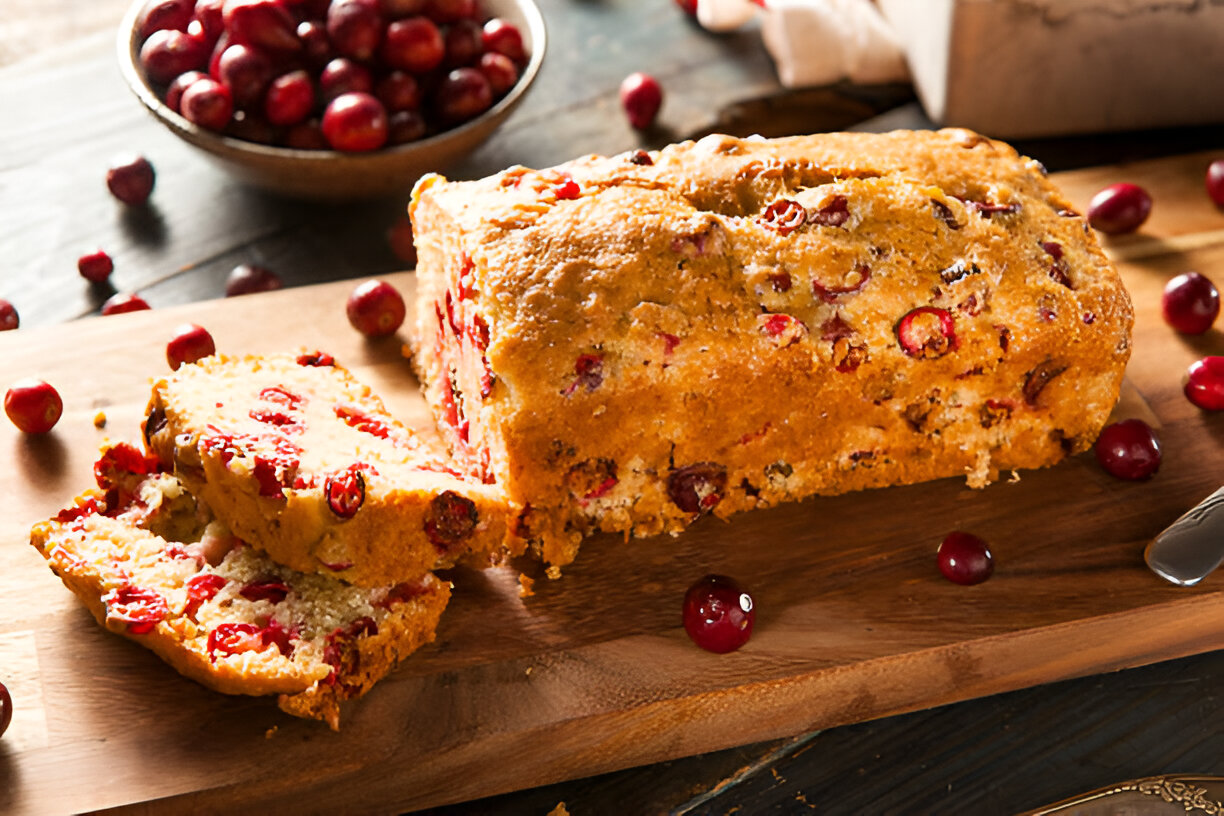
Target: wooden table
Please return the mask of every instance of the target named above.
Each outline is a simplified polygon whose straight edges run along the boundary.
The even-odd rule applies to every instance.
[[[101,246],[116,259],[115,286],[141,292],[156,308],[219,297],[226,273],[237,263],[264,263],[293,286],[387,273],[399,268],[383,237],[407,199],[326,208],[278,200],[236,185],[152,122],[122,87],[113,59],[113,32],[124,5],[116,0],[50,4],[19,0],[5,3],[0,29],[0,296],[17,303],[24,326],[54,325],[92,313],[111,290],[85,285],[74,268],[77,256]],[[1130,777],[1177,772],[1224,773],[1224,694],[1224,654],[1215,652],[1125,671],[1086,677],[860,724],[542,787],[442,809],[438,813],[545,813],[563,801],[571,813],[889,812],[1008,813]],[[472,178],[516,162],[540,167],[587,151],[615,152],[715,130],[775,134],[849,126],[909,100],[907,88],[840,88],[783,94],[754,31],[713,37],[692,26],[668,0],[616,0],[597,4],[542,0],[552,45],[537,87],[506,127],[451,176]],[[1200,130],[1025,145],[1027,152],[1058,168],[1218,146],[1218,134]],[[121,211],[104,191],[103,174],[109,155],[129,148],[144,152],[159,169],[153,208],[136,214]],[[642,138],[627,127],[616,104],[616,85],[632,69],[655,72],[669,93],[660,128]],[[911,105],[869,126],[922,124],[921,113]],[[0,739],[0,784],[18,772]]]

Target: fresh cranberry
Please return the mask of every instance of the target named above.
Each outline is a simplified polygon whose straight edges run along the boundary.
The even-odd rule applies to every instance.
[[[445,43],[442,33],[432,21],[423,17],[414,17],[395,21],[388,26],[380,52],[383,62],[389,67],[408,71],[415,74],[424,74],[440,66],[445,56]]]
[[[203,358],[215,354],[216,350],[214,341],[210,333],[198,324],[186,323],[177,327],[166,348],[167,360],[172,370],[177,370],[183,363],[193,363]]]
[[[418,140],[425,136],[427,131],[427,125],[422,115],[418,111],[404,110],[392,114],[388,120],[388,137],[387,141],[389,145],[399,145]]]
[[[165,96],[165,104],[176,113],[181,113],[181,96],[186,89],[197,80],[207,78],[208,75],[200,71],[188,71],[178,76],[168,85]]]
[[[937,551],[937,564],[942,575],[948,580],[961,585],[974,585],[986,580],[993,574],[993,557],[987,544],[979,537],[966,532],[954,531],[944,538]]]
[[[0,737],[4,734],[11,722],[13,713],[13,704],[11,696],[6,686],[0,682]]]
[[[194,20],[200,23],[204,36],[214,41],[221,36],[224,28],[223,8],[225,0],[196,0],[193,15]]]
[[[1137,481],[1148,479],[1157,472],[1162,460],[1160,443],[1152,428],[1140,419],[1128,419],[1105,427],[1096,441],[1094,449],[1098,461],[1106,472],[1118,478]]]
[[[100,249],[98,251],[81,256],[77,262],[78,270],[81,276],[92,283],[104,283],[113,271],[114,266],[111,257],[104,251]]]
[[[415,267],[417,262],[417,256],[411,219],[405,216],[400,216],[387,232],[387,239],[390,247],[397,258],[409,267]]]
[[[1090,201],[1088,211],[1088,223],[1095,229],[1104,233],[1114,235],[1132,232],[1145,222],[1151,211],[1152,201],[1150,195],[1142,187],[1129,183],[1117,183],[1101,190]]]
[[[16,330],[19,326],[20,322],[18,312],[12,303],[4,299],[0,299],[0,331]]]
[[[355,92],[368,93],[373,89],[373,79],[370,70],[364,66],[346,57],[337,57],[326,64],[320,74],[319,81],[320,95],[324,101],[329,101],[342,94]]]
[[[100,309],[101,315],[105,316],[151,309],[150,305],[139,295],[132,293],[117,293],[106,300]]]
[[[526,60],[526,53],[521,32],[515,25],[506,20],[499,18],[494,18],[489,20],[484,24],[482,32],[483,51],[501,54],[520,64]]]
[[[331,101],[325,110],[322,121],[322,131],[329,144],[336,150],[351,152],[364,152],[378,149],[386,143],[388,132],[388,121],[386,112],[381,103],[370,94],[356,92],[342,94]]]
[[[301,42],[305,61],[316,70],[320,68],[333,58],[335,54],[330,42],[325,24],[316,20],[305,20],[297,25],[296,34]]]
[[[192,20],[195,9],[194,0],[148,0],[137,17],[137,30],[141,39],[149,38],[155,31],[166,29],[184,31]]]
[[[223,24],[234,42],[248,44],[278,52],[294,52],[302,47],[296,35],[296,23],[282,0],[226,0],[223,6]]]
[[[405,304],[401,295],[394,287],[383,281],[371,280],[363,283],[353,290],[347,301],[346,310],[349,321],[356,330],[369,337],[380,337],[389,335],[395,332],[403,322],[406,312]]]
[[[218,73],[216,78],[227,87],[232,95],[234,105],[239,108],[256,108],[261,106],[264,94],[275,76],[275,72],[272,61],[265,53],[250,45],[236,43],[226,48],[222,53],[218,62]]]
[[[107,186],[114,197],[126,204],[133,206],[143,205],[149,197],[153,189],[155,181],[154,169],[148,160],[141,156],[131,155],[116,159],[107,170],[106,179]]]
[[[304,150],[329,150],[330,146],[323,134],[320,121],[313,118],[289,128],[285,136],[285,146],[293,149]]]
[[[181,73],[203,67],[208,55],[206,42],[183,31],[163,29],[153,33],[142,45],[139,55],[139,62],[150,80],[155,83],[164,84],[169,82]]]
[[[183,92],[181,100],[181,113],[186,119],[203,128],[218,132],[223,131],[230,122],[233,111],[233,101],[230,89],[221,83],[211,78],[204,78],[193,83]]]
[[[278,290],[282,288],[282,282],[279,276],[265,267],[249,264],[242,264],[233,268],[228,276],[225,288],[225,296],[230,297],[260,292]]]
[[[450,71],[438,86],[435,97],[436,108],[443,120],[449,123],[458,123],[474,118],[489,108],[493,101],[492,89],[484,74],[475,68],[465,67]]]
[[[425,5],[425,0],[380,0],[379,7],[385,17],[390,20],[395,20],[421,14]]]
[[[477,0],[425,0],[423,14],[437,24],[451,24],[466,19],[476,18],[478,10]]]
[[[683,608],[683,620],[685,631],[693,642],[701,648],[717,654],[729,653],[740,648],[750,639],[755,621],[755,606],[752,596],[733,579],[724,575],[709,574],[696,582],[686,591]]]
[[[668,478],[667,492],[672,502],[681,510],[687,513],[698,513],[710,511],[720,502],[726,487],[727,475],[724,467],[715,463],[704,462],[689,465],[671,472]]]
[[[918,307],[905,314],[896,326],[896,335],[903,350],[908,356],[927,359],[939,357],[957,348],[957,339],[952,315],[946,310],[933,307]]]
[[[1187,372],[1184,394],[1192,403],[1203,410],[1218,411],[1224,410],[1224,356],[1209,356],[1192,363]]]
[[[444,55],[443,68],[454,68],[472,65],[482,53],[483,49],[481,25],[472,20],[465,19],[457,22],[446,29],[444,36]]]
[[[42,380],[31,378],[20,380],[7,390],[4,401],[5,412],[14,425],[23,432],[29,434],[41,434],[50,431],[61,417],[63,409],[62,399],[54,387]]]
[[[106,606],[106,618],[107,622],[116,621],[124,624],[127,632],[133,634],[145,634],[151,631],[167,616],[169,609],[164,597],[154,590],[128,584],[114,589],[102,598]]]
[[[307,118],[314,105],[314,89],[312,81],[305,70],[297,70],[281,76],[274,80],[269,87],[264,100],[264,115],[271,124],[279,126],[287,126],[299,123]]]
[[[659,83],[650,75],[640,72],[636,72],[626,77],[621,83],[619,93],[622,106],[632,127],[639,130],[646,130],[654,123],[663,101],[663,92]]]
[[[1209,165],[1205,177],[1205,184],[1207,192],[1212,201],[1219,207],[1224,207],[1224,160],[1216,160]]]
[[[327,31],[332,46],[338,53],[362,62],[369,61],[374,55],[384,37],[385,22],[380,13],[377,3],[370,0],[335,0],[330,4],[327,14]]]
[[[439,551],[446,552],[472,535],[478,523],[478,515],[476,505],[470,499],[448,490],[431,499],[429,513],[424,524],[424,531],[429,539]]]
[[[354,468],[350,468],[327,478],[324,491],[329,509],[340,519],[348,519],[353,517],[363,505],[366,494],[365,480],[361,470]]]
[[[1201,334],[1210,329],[1219,313],[1220,307],[1219,292],[1211,280],[1197,272],[1189,271],[1176,276],[1166,284],[1162,298],[1162,310],[1165,321],[1177,331],[1187,334]]]
[[[386,76],[379,80],[374,90],[374,94],[383,104],[389,113],[411,110],[418,110],[421,105],[422,95],[419,83],[413,76],[405,71],[390,71]]]
[[[500,53],[492,52],[485,52],[479,59],[478,68],[488,81],[494,96],[499,97],[503,95],[513,87],[518,81],[518,68],[510,58]]]

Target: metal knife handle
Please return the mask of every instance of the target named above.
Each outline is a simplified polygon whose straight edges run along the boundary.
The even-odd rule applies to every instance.
[[[1185,775],[1168,775],[1131,780],[1084,794],[1017,815],[1026,816],[1183,816],[1196,814],[1214,816],[1224,813],[1224,777]]]
[[[1183,586],[1191,586],[1198,583],[1224,561],[1224,488],[1223,486],[1181,517],[1154,539],[1145,550],[1145,560],[1153,572],[1171,582]]]

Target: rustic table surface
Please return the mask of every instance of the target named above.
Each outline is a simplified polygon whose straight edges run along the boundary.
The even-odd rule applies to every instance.
[[[342,207],[285,202],[238,186],[150,120],[121,84],[114,57],[114,31],[126,4],[121,0],[3,0],[0,11],[0,296],[17,304],[24,327],[57,324],[92,314],[113,289],[88,286],[75,272],[76,257],[101,246],[115,258],[115,287],[141,293],[155,308],[219,297],[228,271],[239,262],[267,265],[292,286],[387,273],[402,267],[386,244],[385,231],[402,214],[405,198]],[[514,793],[442,809],[438,813],[547,813],[562,801],[572,814],[631,813],[897,812],[1000,813],[1025,809],[1128,778],[1167,773],[1224,774],[1224,654],[1214,652],[1109,674],[1085,677],[854,725]],[[772,135],[864,125],[871,128],[924,124],[907,87],[836,88],[784,93],[755,31],[716,36],[699,31],[669,0],[540,0],[549,27],[550,49],[536,87],[502,131],[450,175],[474,178],[516,162],[540,167],[586,152],[612,153],[718,130]],[[1219,131],[1196,130],[1022,144],[1022,148],[1057,169],[1224,146]],[[150,156],[159,173],[154,207],[136,213],[123,212],[104,190],[102,175],[111,155],[131,148]],[[669,93],[659,128],[639,135],[624,122],[615,98],[619,79],[632,70],[649,70]],[[0,783],[9,770],[0,739]]]

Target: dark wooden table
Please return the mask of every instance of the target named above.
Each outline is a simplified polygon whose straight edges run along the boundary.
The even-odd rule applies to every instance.
[[[154,307],[220,297],[227,272],[239,262],[272,267],[291,286],[384,273],[402,266],[388,249],[384,232],[402,213],[407,193],[395,199],[347,206],[318,206],[280,200],[236,185],[148,118],[121,84],[113,54],[113,30],[123,10],[121,0],[6,0],[0,14],[0,296],[16,303],[24,326],[56,324],[94,312],[112,289],[87,285],[75,272],[76,257],[101,246],[116,259],[115,286],[144,295]],[[443,809],[439,813],[546,813],[563,801],[570,813],[1009,813],[1127,778],[1175,772],[1224,774],[1224,654],[1213,653],[1102,676],[1094,676],[762,744],[530,790]],[[493,139],[449,175],[474,178],[516,162],[540,167],[586,152],[618,152],[716,130],[773,135],[862,125],[868,128],[925,124],[906,87],[834,88],[783,94],[755,31],[716,36],[699,31],[667,0],[542,0],[552,46],[539,79],[525,104]],[[1219,131],[1204,129],[1021,144],[1053,169],[1221,146]],[[159,171],[153,207],[135,213],[122,211],[104,190],[103,175],[110,155],[135,149],[149,156]],[[629,129],[616,104],[616,85],[631,70],[649,70],[663,82],[668,96],[658,129],[642,136]]]

